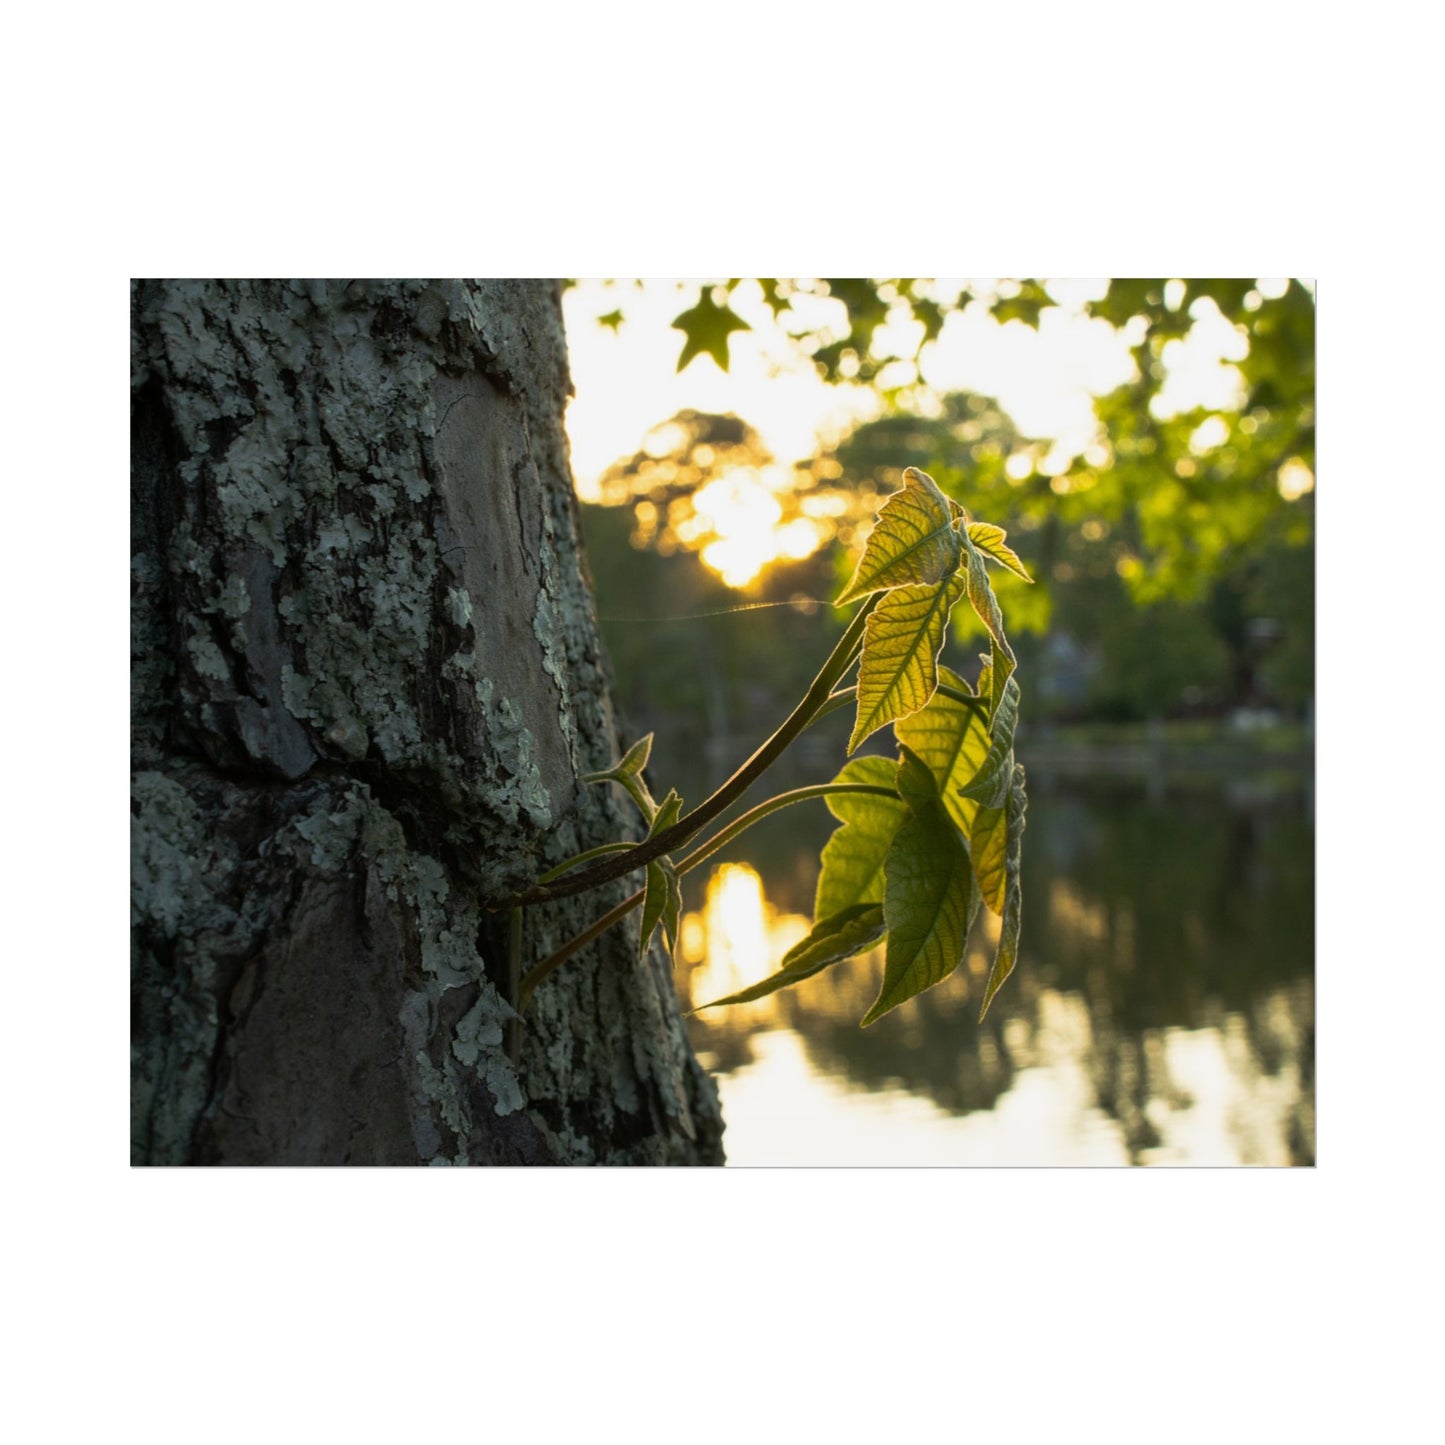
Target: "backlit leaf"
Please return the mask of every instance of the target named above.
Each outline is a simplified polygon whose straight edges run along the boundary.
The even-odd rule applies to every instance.
[[[1016,670],[1016,659],[1006,645],[1001,647],[997,641],[991,641],[991,654],[988,666],[988,683],[986,695],[981,677],[979,692],[989,698],[989,726],[991,731],[996,731],[999,712],[1007,689],[1007,685]]]
[[[696,305],[673,319],[671,327],[682,331],[686,339],[677,366],[679,373],[697,356],[705,353],[713,357],[720,369],[727,372],[729,364],[729,336],[734,331],[751,329],[748,323],[727,307],[718,305],[713,301],[709,288],[704,286]]]
[[[970,854],[974,872],[983,901],[995,915],[1002,915],[1005,898],[1007,841],[1007,807],[977,809],[970,834]]]
[[[698,1007],[705,1008],[753,1001],[816,974],[826,967],[874,947],[884,935],[882,906],[875,902],[854,905],[817,923],[807,937],[790,949],[776,972],[764,980],[739,992]]]
[[[839,794],[826,797],[828,808],[845,825],[835,830],[822,851],[813,916],[824,920],[858,903],[881,902],[884,890],[883,864],[896,831],[909,812],[903,800],[871,794]],[[898,770],[893,759],[877,756],[865,756],[849,760],[835,777],[834,783],[859,783],[893,789]]]
[[[992,589],[983,555],[969,534],[969,530],[966,526],[960,531],[966,558],[967,589],[971,604],[997,645],[996,650],[1004,652],[1013,661],[1013,654],[1004,634],[1002,613]]]
[[[908,802],[908,815],[899,827],[886,858],[883,910],[888,936],[883,983],[879,995],[861,1022],[865,1027],[910,998],[948,976],[963,958],[968,929],[976,910],[978,897],[965,848],[939,797],[930,769],[906,747],[900,748],[898,789]]]
[[[894,732],[899,742],[913,751],[929,768],[946,809],[965,837],[969,836],[978,803],[961,795],[960,789],[973,780],[987,757],[990,745],[986,693],[974,707],[937,691],[924,708],[897,722]],[[966,694],[971,691],[960,676],[944,666],[939,667],[939,682]]]
[[[961,544],[954,526],[950,501],[927,474],[910,467],[904,471],[904,487],[890,496],[878,513],[853,578],[836,603],[841,606],[873,592],[903,585],[933,585],[943,582],[957,570],[961,556]]]
[[[883,598],[867,617],[857,685],[857,719],[847,748],[850,755],[865,738],[888,723],[917,711],[933,696],[937,683],[937,658],[944,638],[949,612],[964,592],[964,577],[956,574],[939,586],[897,586]]]
[[[986,987],[980,1014],[980,1023],[997,992],[1011,972],[1017,959],[1021,928],[1021,858],[1026,806],[1025,775],[1023,766],[1016,766],[1006,808],[1007,851],[1005,868],[1006,879],[1001,921],[1000,938]]]
[[[1001,807],[1009,790],[1013,773],[1013,743],[1018,713],[1019,689],[1016,679],[1010,676],[1005,686],[1002,700],[994,722],[993,733],[988,753],[976,776],[961,789],[963,796],[977,801],[983,808]]]
[[[1019,558],[1005,543],[1006,531],[992,523],[970,522],[967,526],[967,532],[970,539],[978,549],[1027,582],[1033,580]]]

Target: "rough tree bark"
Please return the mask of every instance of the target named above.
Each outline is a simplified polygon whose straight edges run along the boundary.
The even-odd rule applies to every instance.
[[[554,975],[531,1005],[518,1066],[506,1057],[506,920],[484,906],[527,883],[540,868],[633,826],[610,791],[577,782],[618,755],[601,653],[579,545],[562,413],[569,386],[557,286],[542,282],[136,282],[132,296],[133,765],[132,1156],[136,1163],[720,1163],[717,1095],[687,1046],[666,960],[656,948],[637,963],[635,917]],[[622,887],[528,912],[527,953],[538,958],[624,894]]]

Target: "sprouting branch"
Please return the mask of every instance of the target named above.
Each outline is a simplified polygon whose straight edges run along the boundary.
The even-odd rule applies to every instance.
[[[689,840],[739,799],[801,733],[825,711],[840,705],[842,700],[833,690],[856,660],[863,641],[865,619],[878,599],[876,595],[865,601],[809,688],[806,695],[776,732],[712,795],[673,826],[623,852],[601,860],[581,871],[550,882],[539,881],[526,890],[495,904],[495,908],[522,906],[571,896],[611,882],[672,851]]]

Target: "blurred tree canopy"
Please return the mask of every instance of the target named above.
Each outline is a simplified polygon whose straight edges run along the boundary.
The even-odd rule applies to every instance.
[[[1096,400],[1100,440],[1062,470],[1042,475],[1048,447],[996,451],[1011,439],[999,437],[936,457],[935,479],[987,518],[991,493],[1009,485],[1024,504],[1021,514],[1038,520],[1055,516],[1063,527],[1090,518],[1131,525],[1119,566],[1135,597],[1197,599],[1228,556],[1275,541],[1300,547],[1312,540],[1312,504],[1291,506],[1312,490],[1314,469],[1315,307],[1312,293],[1296,279],[1267,296],[1252,279],[1111,279],[1104,295],[1084,308],[1129,338],[1136,379]],[[775,317],[827,381],[854,380],[876,386],[891,415],[928,414],[937,404],[919,381],[919,359],[925,347],[939,336],[949,314],[973,306],[1034,329],[1055,301],[1042,280],[999,282],[986,291],[939,291],[928,281],[903,279],[763,280],[758,282]],[[1169,413],[1166,389],[1172,357],[1198,326],[1222,318],[1237,338],[1240,393],[1234,406]],[[745,324],[726,305],[739,279],[701,288],[702,300],[672,322],[684,335],[679,371],[706,351],[725,368],[728,335]],[[818,295],[833,297],[846,309],[847,331],[840,336],[797,321],[795,300]],[[903,333],[911,336],[912,350],[885,344]]]
[[[656,428],[636,455],[616,463],[602,480],[605,502],[632,501],[632,544],[700,554],[710,569],[756,596],[831,595],[850,569],[846,550],[909,465],[921,467],[975,516],[1002,525],[1038,583],[1032,587],[1002,573],[994,581],[1016,637],[1031,632],[1088,661],[1088,696],[1061,685],[1053,710],[1131,717],[1251,702],[1301,709],[1313,692],[1315,303],[1300,281],[1267,287],[1252,280],[1159,280],[1115,280],[1083,309],[1122,332],[1134,361],[1134,378],[1096,399],[1097,437],[1080,455],[1060,457],[1052,441],[1024,436],[995,400],[965,392],[939,396],[920,380],[919,360],[953,313],[980,306],[998,320],[1036,328],[1055,300],[1044,281],[997,282],[969,291],[920,280],[760,280],[763,297],[778,324],[827,381],[867,383],[881,397],[882,415],[792,469],[779,468],[744,421],[685,412]],[[683,335],[678,370],[706,356],[726,370],[730,338],[748,325],[729,305],[736,279],[704,285],[672,324]],[[1198,328],[1204,328],[1237,372],[1237,392],[1224,404],[1175,409],[1170,371]],[[842,302],[844,326],[819,327],[807,297]],[[757,549],[760,518],[771,522],[772,551],[745,553],[745,537]],[[750,510],[750,524],[728,532],[728,518]]]

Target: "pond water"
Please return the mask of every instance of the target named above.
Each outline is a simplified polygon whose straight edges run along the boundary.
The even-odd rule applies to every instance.
[[[1314,830],[1307,776],[1225,783],[1196,778],[1144,783],[1048,781],[1031,772],[1024,866],[1023,936],[1019,963],[981,1026],[976,1017],[998,922],[981,912],[964,965],[947,981],[863,1030],[858,1025],[881,981],[881,949],[751,1005],[709,1011],[688,1020],[694,1046],[721,1088],[728,1162],[732,1165],[1285,1165],[1314,1163]],[[761,979],[809,928],[819,849],[834,823],[819,806],[793,809],[754,830],[717,865],[688,876],[677,982],[684,1000],[697,1005]]]

